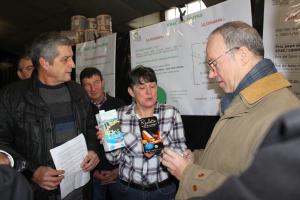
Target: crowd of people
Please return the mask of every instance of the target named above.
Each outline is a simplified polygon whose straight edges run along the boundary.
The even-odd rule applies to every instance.
[[[74,190],[66,196],[65,200],[83,200],[87,199],[100,200],[120,200],[145,199],[149,200],[200,199],[298,199],[300,195],[297,189],[299,185],[297,165],[299,158],[296,152],[299,141],[299,100],[291,90],[291,85],[287,79],[277,71],[272,61],[264,57],[264,50],[262,38],[254,28],[242,21],[232,21],[219,26],[209,35],[206,50],[206,59],[209,70],[208,78],[214,79],[225,93],[220,102],[220,118],[216,124],[204,149],[191,151],[186,145],[183,122],[177,107],[157,102],[157,79],[154,69],[139,64],[128,73],[128,93],[132,98],[132,104],[126,105],[121,99],[110,96],[105,90],[105,81],[99,69],[89,66],[80,73],[80,84],[71,79],[71,73],[74,68],[73,53],[70,40],[57,33],[42,34],[33,41],[29,54],[20,57],[17,71],[20,81],[12,83],[0,90],[0,191],[4,199],[31,199],[58,200],[62,199],[60,185],[64,178],[65,169],[56,169],[50,153],[51,149],[71,140],[80,134],[84,135],[88,151],[80,165],[82,171],[90,173],[92,177],[88,183]],[[103,147],[104,137],[103,130],[97,126],[95,115],[101,110],[109,111],[116,108],[120,127],[124,139],[125,147],[106,152]],[[158,121],[159,136],[164,148],[158,151],[146,152],[141,136],[139,120],[154,117]],[[199,134],[199,129],[193,134]]]

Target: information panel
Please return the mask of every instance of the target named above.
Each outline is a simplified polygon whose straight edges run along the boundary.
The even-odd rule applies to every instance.
[[[101,72],[105,81],[105,91],[109,93],[110,95],[115,96],[115,63],[116,41],[116,33],[105,37],[100,38],[95,41],[91,41],[79,44],[76,45],[76,82],[81,82],[79,77],[80,73],[84,68],[89,67],[94,67],[98,68]]]
[[[264,23],[263,38],[265,49],[265,57],[270,58],[274,63],[278,71],[284,74],[289,80],[292,84],[292,88],[298,97],[300,97],[300,0],[287,0],[283,1],[275,0],[269,0],[265,1],[264,14]]]
[[[164,22],[143,28],[134,30],[130,32],[131,55],[132,68],[138,65],[142,65],[153,68],[157,74],[159,88],[165,92],[166,96],[166,102],[178,108],[183,115],[217,115],[220,98],[223,95],[218,86],[214,81],[208,79],[208,68],[205,62],[205,53],[207,38],[210,32],[217,27],[228,21],[240,20],[252,25],[250,0],[229,0],[208,8],[199,12],[185,16],[183,22],[178,19]]]

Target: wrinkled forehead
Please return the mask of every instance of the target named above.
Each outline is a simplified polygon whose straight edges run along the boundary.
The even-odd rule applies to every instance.
[[[73,51],[71,46],[67,45],[59,45],[58,44],[57,49],[58,56],[73,56]]]
[[[217,52],[222,52],[226,50],[226,45],[223,38],[221,34],[217,33],[213,33],[215,34],[210,35],[207,42],[206,51],[206,56],[209,57],[212,55],[217,54],[219,53]]]
[[[211,35],[208,38],[207,44],[207,48],[212,47],[219,47],[226,46],[223,36],[219,33],[215,33]]]

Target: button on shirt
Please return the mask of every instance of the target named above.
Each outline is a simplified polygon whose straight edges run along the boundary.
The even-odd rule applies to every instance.
[[[118,116],[121,126],[121,131],[124,133],[125,147],[111,152],[107,152],[106,155],[107,159],[114,164],[119,164],[119,178],[127,182],[133,182],[142,185],[148,185],[166,180],[169,176],[166,168],[161,165],[160,160],[160,155],[155,155],[150,158],[146,158],[144,155],[138,119],[135,112],[135,102],[130,105],[123,107],[118,110]],[[183,125],[179,111],[175,108],[173,106],[157,103],[155,107],[153,116],[157,117],[161,134],[161,139],[165,147],[168,147],[180,153],[187,149],[186,148]]]

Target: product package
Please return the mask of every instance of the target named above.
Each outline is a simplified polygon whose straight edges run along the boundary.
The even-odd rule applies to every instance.
[[[141,133],[142,141],[144,149],[144,153],[160,153],[160,152],[163,148],[163,144],[161,141],[161,139],[159,127],[157,119],[154,115],[153,117],[143,118],[139,119],[139,124]]]
[[[120,124],[117,118],[117,114],[116,109],[105,112],[104,110],[100,110],[96,115],[96,119],[98,124],[98,127],[103,131],[104,135],[104,141],[103,145],[106,152],[121,148],[125,146],[124,138],[120,128]]]

